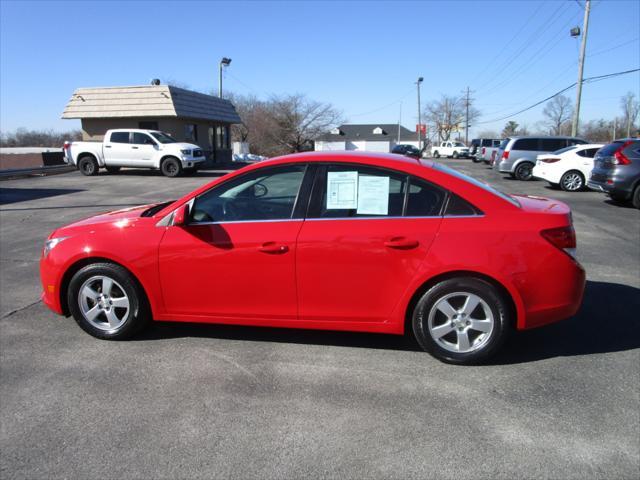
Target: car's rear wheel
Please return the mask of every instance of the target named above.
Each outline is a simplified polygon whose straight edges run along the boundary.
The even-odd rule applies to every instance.
[[[585,180],[583,176],[580,172],[574,170],[564,173],[560,181],[560,186],[562,190],[572,192],[578,191],[583,189],[585,184]]]
[[[519,164],[514,172],[515,178],[519,180],[526,181],[531,180],[533,176],[532,172],[533,170],[533,164],[529,162],[524,162]]]
[[[162,161],[161,168],[162,174],[168,177],[176,177],[182,174],[182,166],[180,161],[175,158],[171,157],[166,159]]]
[[[108,173],[117,173],[120,171],[121,167],[119,166],[107,166],[105,167]]]
[[[433,155],[436,159],[440,158],[440,155],[438,151],[435,151]]]
[[[92,156],[88,155],[81,157],[78,161],[78,168],[83,175],[88,176],[92,176],[97,175],[99,170],[99,166],[97,160]]]
[[[415,306],[412,317],[413,331],[418,342],[423,349],[442,361],[458,364],[474,364],[483,362],[496,353],[504,342],[511,328],[511,315],[508,303],[500,292],[491,284],[481,279],[470,277],[460,277],[442,281],[425,292]]]
[[[145,326],[150,317],[146,298],[141,288],[129,272],[121,266],[109,263],[95,263],[84,267],[74,274],[69,284],[67,299],[69,310],[80,327],[88,333],[97,338],[118,340],[129,338]]]
[[[632,198],[632,203],[635,208],[640,209],[640,184],[635,187],[635,189]]]

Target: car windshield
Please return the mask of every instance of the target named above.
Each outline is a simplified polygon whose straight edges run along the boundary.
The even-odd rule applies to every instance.
[[[461,147],[465,147],[464,143],[460,142],[456,142],[455,141],[454,146]]]
[[[577,146],[569,146],[555,151],[551,153],[558,155],[569,151],[574,150],[578,148]]]
[[[177,140],[176,140],[167,134],[163,132],[150,132],[150,134],[162,144],[177,143]]]
[[[444,165],[438,163],[434,163],[433,168],[440,170],[446,173],[466,181],[491,193],[509,202],[515,206],[520,208],[520,205],[518,201],[512,197],[500,191],[489,185],[474,178],[464,174],[456,170]]]

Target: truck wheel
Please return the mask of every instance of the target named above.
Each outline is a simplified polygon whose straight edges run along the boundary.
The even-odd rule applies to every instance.
[[[436,159],[440,158],[440,155],[438,151],[435,151],[433,155]]]
[[[171,177],[176,177],[182,174],[182,166],[179,160],[175,158],[171,157],[164,160],[161,165],[161,171],[164,176]]]
[[[458,159],[459,157],[459,155],[457,151],[454,151],[452,157],[454,159]]]
[[[82,157],[78,161],[78,168],[83,175],[88,176],[92,176],[97,175],[99,170],[99,166],[96,159],[92,156],[87,155]]]
[[[104,168],[106,168],[107,172],[111,173],[115,173],[119,172],[121,167],[117,166],[108,166]]]
[[[516,179],[520,180],[525,181],[531,180],[533,176],[532,173],[533,168],[533,164],[529,162],[523,162],[517,167],[514,173]]]

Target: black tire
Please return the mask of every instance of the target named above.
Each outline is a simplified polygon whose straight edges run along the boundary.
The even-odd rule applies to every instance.
[[[459,157],[459,153],[456,151],[454,151],[452,157],[454,159],[458,159]]]
[[[640,184],[635,187],[632,197],[632,203],[635,208],[640,209]]]
[[[433,155],[436,159],[440,158],[440,155],[438,151],[436,150]]]
[[[94,263],[84,267],[74,274],[69,284],[67,292],[67,304],[71,313],[78,324],[84,331],[97,338],[109,340],[121,340],[129,338],[142,329],[150,319],[150,311],[146,297],[142,289],[130,273],[124,268],[118,265],[110,263]],[[80,288],[92,279],[106,277],[112,280],[114,286],[109,293],[109,302],[113,299],[122,298],[123,293],[128,300],[128,310],[122,312],[124,308],[109,306],[109,310],[118,310],[118,315],[122,316],[122,323],[111,330],[104,310],[99,313],[92,323],[83,312]],[[92,307],[99,307],[99,301],[95,301]],[[96,327],[96,323],[104,324],[104,328]]]
[[[459,277],[442,281],[426,291],[418,301],[412,313],[412,326],[416,340],[423,349],[441,361],[456,364],[478,364],[484,362],[496,353],[504,343],[512,328],[512,314],[508,303],[501,293],[491,284],[481,279],[470,277]],[[480,299],[485,304],[479,303],[466,318],[476,320],[476,316],[488,315],[487,308],[492,316],[492,329],[488,332],[482,333],[469,326],[454,328],[451,322],[438,323],[444,315],[435,305],[449,299],[453,302],[464,300],[464,293]],[[458,339],[459,335],[463,335],[469,338],[471,351],[463,352],[452,351],[443,345],[450,345],[451,338]],[[429,326],[431,317],[431,326],[452,328],[448,333],[435,339]],[[456,313],[462,310],[462,304],[450,303]]]
[[[530,162],[521,162],[517,167],[514,172],[515,178],[522,181],[530,181],[533,177],[532,171],[534,165]]]
[[[161,166],[161,171],[164,176],[171,177],[177,177],[181,175],[183,170],[181,162],[176,158],[170,157],[163,160]]]
[[[564,173],[560,180],[560,188],[565,191],[572,192],[579,191],[583,189],[585,185],[585,181],[584,177],[582,173],[576,170],[572,170]]]
[[[119,166],[106,166],[106,171],[109,173],[117,173],[120,171],[121,167]]]
[[[81,157],[78,161],[78,168],[83,175],[88,176],[93,176],[97,175],[99,170],[99,166],[97,160],[92,155],[86,155]]]

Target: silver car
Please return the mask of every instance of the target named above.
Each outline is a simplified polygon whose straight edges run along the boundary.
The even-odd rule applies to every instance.
[[[535,164],[537,155],[553,152],[569,146],[588,143],[587,141],[579,138],[562,136],[515,136],[504,139],[501,144],[496,155],[496,159],[493,167],[502,173],[509,173],[511,177],[520,180],[528,180],[532,179],[532,171]]]

